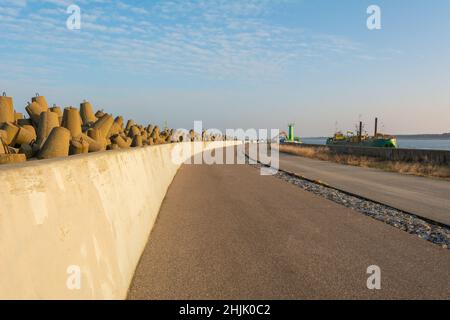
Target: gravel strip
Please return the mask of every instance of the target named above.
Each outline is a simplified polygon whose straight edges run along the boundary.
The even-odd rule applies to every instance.
[[[420,238],[429,241],[450,251],[450,228],[432,222],[426,221],[414,215],[380,204],[367,200],[356,197],[318,183],[315,183],[294,175],[279,171],[275,176],[281,179],[297,186],[302,189],[325,198],[365,215],[409,233],[416,235]],[[261,169],[261,164],[252,165],[251,166]]]

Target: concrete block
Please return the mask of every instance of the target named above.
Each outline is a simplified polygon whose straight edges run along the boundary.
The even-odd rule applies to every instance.
[[[81,135],[77,138],[72,138],[70,142],[69,155],[85,154],[89,152],[89,144],[87,140],[82,137],[82,135]]]
[[[33,126],[33,121],[32,123],[31,119],[19,119],[16,124],[19,126],[22,126],[29,125]]]
[[[127,140],[123,138],[123,137],[119,135],[114,135],[116,136],[111,137],[112,144],[114,144],[118,145],[121,149],[125,149],[130,147],[132,142],[131,139]]]
[[[95,128],[92,128],[87,131],[87,135],[91,138],[96,141],[100,141],[102,137],[102,136],[99,130]]]
[[[103,117],[106,113],[102,110],[100,110],[96,112],[95,115],[97,119],[99,119]]]
[[[24,117],[23,113],[15,112],[14,115],[14,120],[15,118],[14,122],[16,123],[20,120],[24,119]]]
[[[18,127],[22,127],[26,129],[31,132],[31,133],[34,137],[33,140],[36,140],[37,138],[37,133],[35,128],[33,127],[35,126],[29,125],[22,125],[24,126],[20,126]]]
[[[36,140],[36,134],[33,127],[33,131],[30,130],[23,127],[20,127],[18,132],[14,141],[14,144],[20,145],[25,144],[30,144]]]
[[[95,129],[89,129],[88,134],[89,135],[82,134],[82,136],[89,144],[89,152],[96,152],[105,151],[107,146],[107,144],[106,139],[100,137],[98,131]]]
[[[38,155],[38,159],[47,159],[68,156],[69,154],[69,150],[71,137],[71,133],[68,129],[61,127],[53,128],[50,134],[44,144]]]
[[[149,124],[151,125],[148,125],[146,129],[149,136],[151,136],[151,134],[152,134],[155,127],[156,126]]]
[[[33,154],[36,155],[40,152],[41,148],[41,146],[36,143],[32,144],[32,146]]]
[[[116,135],[122,132],[123,130],[123,117],[119,116],[117,117],[116,117],[112,126],[109,133],[108,134],[109,137]]]
[[[10,154],[19,154],[19,149],[14,147],[8,146],[7,149],[8,150],[7,153]]]
[[[106,114],[98,120],[94,125],[93,128],[97,130],[99,130],[98,131],[102,138],[108,138],[108,135],[114,122],[113,116]]]
[[[136,136],[141,136],[141,132],[137,126],[132,126],[129,131],[129,132],[128,136],[133,139]]]
[[[6,139],[7,135],[6,131],[2,130],[0,130],[0,154],[3,154],[8,153],[8,145],[6,143]]]
[[[42,107],[43,111],[47,111],[49,107],[45,97],[44,96],[40,96],[37,92],[36,95],[36,96],[32,98],[32,102],[36,102],[37,103]]]
[[[52,105],[54,106],[50,108],[50,111],[55,113],[58,114],[59,117],[63,117],[63,112],[61,108],[61,107],[54,105]]]
[[[49,110],[42,107],[39,103],[35,102],[30,103],[25,108],[31,119],[33,123],[33,124],[38,125],[39,121],[40,115],[42,112],[46,112]]]
[[[7,135],[5,142],[8,145],[12,145],[14,142],[19,131],[19,127],[12,123],[12,122],[8,122],[3,124],[3,130],[6,131]]]
[[[135,147],[142,147],[143,145],[142,137],[141,135],[137,135],[133,137],[132,145],[130,146]]]
[[[37,139],[36,143],[40,146],[42,146],[47,138],[55,127],[59,127],[59,121],[58,114],[50,111],[40,113],[39,121],[37,133]]]
[[[78,109],[71,107],[64,109],[63,117],[62,122],[62,127],[63,127],[69,130],[71,134],[71,137],[75,138],[80,136],[82,133],[82,122],[80,114],[78,110]]]
[[[7,131],[3,129],[0,129],[0,139],[3,139],[4,142],[6,142],[8,135]]]
[[[120,127],[122,129],[123,129],[124,121],[123,117],[121,116],[117,116],[114,121],[114,123]]]
[[[151,137],[152,141],[153,139],[153,144],[162,144],[163,140],[161,138],[159,128],[160,127],[156,126],[153,131]]]
[[[0,98],[0,123],[9,122],[14,122],[15,120],[15,116],[12,98],[11,97],[7,97],[5,93],[3,93],[3,94]]]
[[[13,100],[13,98],[8,96],[7,96],[6,92],[3,92],[1,96],[0,94],[0,105],[1,103],[5,103],[5,104],[10,106],[13,110],[14,109]]]
[[[32,158],[35,154],[35,153],[32,146],[28,144],[22,144],[19,150],[20,155],[21,154],[24,154],[26,157],[28,159]]]
[[[84,102],[80,104],[80,112],[83,125],[88,126],[93,124],[98,120],[93,111],[93,108],[90,102],[86,101],[84,101]]]
[[[113,143],[112,144],[108,146],[107,150],[119,150],[120,148],[117,144]]]
[[[133,121],[135,120],[130,120],[132,119],[128,120],[125,130],[127,132],[129,132],[134,125],[135,127],[136,123]]]
[[[26,162],[27,159],[25,155],[23,154],[0,154],[0,165],[9,164],[21,163]]]
[[[54,105],[54,106],[50,108],[50,111],[56,113],[58,116],[59,121],[59,125],[61,126],[63,117],[63,113],[61,108],[58,106]]]

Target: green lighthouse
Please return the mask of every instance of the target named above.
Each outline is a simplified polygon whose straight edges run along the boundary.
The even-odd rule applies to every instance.
[[[289,124],[288,127],[288,142],[295,142],[295,124]]]

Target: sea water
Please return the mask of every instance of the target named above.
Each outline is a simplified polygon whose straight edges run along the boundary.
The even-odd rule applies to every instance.
[[[439,150],[450,150],[450,139],[412,139],[398,138],[397,140],[400,148],[416,149]],[[327,138],[302,138],[302,143],[308,144],[325,145]]]

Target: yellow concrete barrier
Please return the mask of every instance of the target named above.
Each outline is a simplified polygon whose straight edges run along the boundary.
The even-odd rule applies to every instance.
[[[0,299],[124,299],[141,255],[145,246],[168,188],[180,166],[171,159],[176,143],[142,148],[102,152],[65,158],[46,160],[0,167],[0,258]],[[209,149],[223,146],[223,142],[196,142],[196,150],[199,145]],[[226,142],[227,146],[238,142]],[[80,276],[77,283],[78,271]]]

